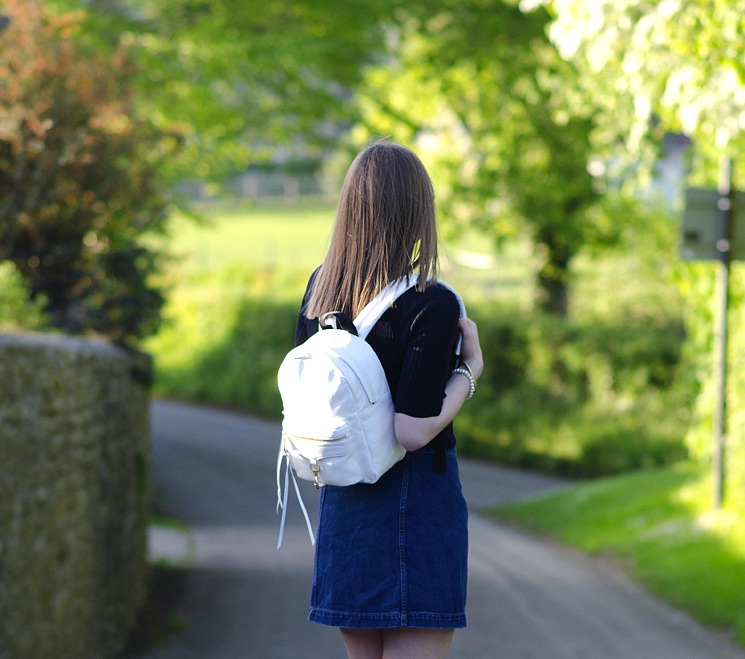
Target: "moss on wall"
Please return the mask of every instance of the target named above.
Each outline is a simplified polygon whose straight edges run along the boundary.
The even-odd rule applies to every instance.
[[[95,659],[113,656],[121,647],[143,601],[147,571],[148,469],[149,441],[147,376],[150,368],[149,357],[93,341],[46,335],[0,335],[0,659]]]

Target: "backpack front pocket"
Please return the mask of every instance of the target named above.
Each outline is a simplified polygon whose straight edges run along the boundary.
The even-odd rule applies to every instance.
[[[320,434],[312,437],[296,435],[286,431],[282,433],[285,452],[289,455],[290,461],[299,478],[315,482],[317,486],[329,484],[334,485],[348,485],[359,481],[359,466],[354,455],[348,427],[344,426],[329,434]],[[325,472],[333,472],[332,482],[325,478]]]

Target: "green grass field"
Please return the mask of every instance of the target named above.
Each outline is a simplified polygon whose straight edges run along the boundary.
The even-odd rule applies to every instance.
[[[276,272],[309,274],[322,261],[328,246],[335,215],[334,206],[313,206],[291,207],[271,207],[218,209],[204,213],[199,221],[181,214],[175,214],[170,223],[168,240],[160,243],[176,259],[170,270],[171,274],[178,273],[178,279],[232,267],[271,270]],[[497,299],[525,308],[529,305],[531,287],[529,279],[530,249],[528,243],[513,243],[497,251],[489,237],[466,231],[456,241],[440,242],[441,277],[461,289],[465,298],[480,299]]]
[[[212,213],[198,224],[191,218],[176,214],[171,221],[168,249],[180,259],[181,265],[187,272],[214,270],[233,265],[305,271],[309,272],[319,264],[325,253],[334,219],[335,210],[331,207],[314,207],[292,208],[279,207],[252,209],[249,213],[245,209],[223,210]]]

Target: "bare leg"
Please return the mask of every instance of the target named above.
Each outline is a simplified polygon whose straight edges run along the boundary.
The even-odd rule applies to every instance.
[[[383,659],[446,659],[455,633],[453,629],[396,628],[384,630],[384,640]]]
[[[384,630],[380,629],[348,629],[342,628],[341,631],[347,654],[349,659],[382,659],[383,653]]]

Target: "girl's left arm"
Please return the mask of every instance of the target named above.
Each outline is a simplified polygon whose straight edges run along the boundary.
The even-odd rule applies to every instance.
[[[419,418],[400,413],[395,414],[395,431],[398,442],[409,451],[414,451],[426,445],[446,427],[455,417],[470,394],[470,380],[465,376],[456,372],[449,378],[445,390],[445,396],[440,413],[436,416]],[[479,378],[483,370],[483,357],[478,338],[478,329],[474,322],[466,318],[460,318],[459,323],[463,339],[461,350],[462,361],[467,364],[475,380]]]

